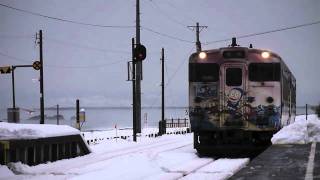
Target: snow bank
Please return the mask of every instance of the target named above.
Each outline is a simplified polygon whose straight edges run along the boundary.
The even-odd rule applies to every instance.
[[[300,115],[302,116],[297,116],[295,122],[281,129],[278,133],[274,134],[271,140],[273,144],[303,144],[315,141],[320,143],[320,121],[317,117],[316,115],[310,115],[308,116],[308,120],[305,119],[305,115]]]
[[[76,129],[66,125],[60,125],[38,124],[18,124],[12,123],[0,122],[0,140],[17,139],[34,139],[47,137],[60,136],[79,134],[81,132]]]
[[[2,179],[6,179],[10,177],[11,176],[15,176],[13,172],[9,170],[7,166],[0,165],[0,176],[1,174],[0,179],[4,178]]]

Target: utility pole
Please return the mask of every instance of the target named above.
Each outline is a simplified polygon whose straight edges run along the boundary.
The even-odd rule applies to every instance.
[[[161,80],[162,92],[161,111],[161,122],[160,124],[161,126],[159,134],[164,135],[162,134],[166,134],[166,129],[165,112],[165,98],[164,89],[165,85],[164,80],[164,62],[165,64],[164,59],[164,48],[162,48],[161,55],[162,66],[161,70],[162,74],[161,76],[162,76]]]
[[[80,115],[79,117],[80,109],[80,103],[78,98],[76,101],[76,128],[80,131],[81,130],[80,121]]]
[[[136,100],[136,66],[134,52],[135,45],[134,38],[132,38],[132,90],[133,106],[132,111],[133,109],[133,141],[136,142],[137,126],[137,118],[136,111],[137,113]]]
[[[40,70],[40,115],[41,113],[40,118],[40,124],[44,124],[44,89],[43,84],[44,86],[43,79],[43,45],[42,30],[40,30],[39,33],[39,45],[40,61],[40,67],[41,65]]]
[[[163,123],[165,119],[164,108],[165,99],[164,94],[164,85],[165,87],[164,82],[164,48],[162,48],[161,56],[162,66],[162,71],[161,69],[162,75],[162,79],[161,83],[162,89],[162,94],[161,109],[162,109],[161,118],[161,119]]]
[[[13,102],[12,113],[11,111],[12,115],[12,121],[16,123],[20,121],[19,109],[16,109],[15,98],[15,77],[14,72],[15,68],[16,67],[12,66],[12,94]],[[8,121],[10,121],[9,119],[8,117]]]
[[[141,82],[142,76],[141,78],[142,72],[142,62],[140,61],[136,63],[136,69],[135,82],[136,108],[136,129],[137,133],[141,133]],[[136,44],[139,45],[140,45],[140,0],[136,0]],[[134,64],[133,66],[135,66]]]
[[[196,46],[197,52],[201,52],[201,44],[199,36],[202,29],[203,30],[205,28],[207,28],[207,26],[199,26],[199,24],[197,21],[196,26],[189,26],[187,27],[194,29],[195,27],[196,31]]]
[[[16,67],[12,66],[12,93],[13,103],[13,107],[11,108],[15,109],[16,108],[15,103],[15,80],[14,76],[15,78],[14,72],[15,68]]]
[[[57,115],[57,125],[59,125],[59,104],[56,105]]]

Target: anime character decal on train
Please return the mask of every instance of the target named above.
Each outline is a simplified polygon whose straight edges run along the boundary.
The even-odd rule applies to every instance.
[[[242,99],[244,92],[241,88],[232,88],[228,93],[226,96],[227,96],[227,106],[228,112],[231,116],[232,119],[239,119],[242,115],[243,114],[239,111],[240,109],[240,100]]]
[[[252,124],[254,124],[258,127],[266,127],[268,126],[274,128],[280,128],[280,106],[276,106],[270,103],[269,105],[261,104],[257,105],[256,107],[252,107],[248,99],[251,99],[252,97],[245,99],[244,98],[245,93],[243,89],[239,88],[231,88],[226,95],[226,107],[223,109],[226,109],[228,115],[226,116],[225,125],[228,125],[228,123],[233,121],[236,125],[244,125],[244,123],[238,123],[241,122],[246,121]]]

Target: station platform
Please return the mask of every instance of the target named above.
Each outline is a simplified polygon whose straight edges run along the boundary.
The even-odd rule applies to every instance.
[[[284,180],[288,179],[292,180],[305,179],[320,179],[320,143],[297,145],[272,145],[266,150],[254,159],[244,168],[230,178],[232,180]]]

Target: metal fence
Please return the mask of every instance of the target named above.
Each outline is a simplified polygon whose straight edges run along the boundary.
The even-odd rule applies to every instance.
[[[172,118],[170,119],[165,119],[166,121],[166,127],[168,128],[183,127],[189,127],[189,120],[186,118],[178,118],[176,119]]]
[[[316,114],[316,107],[318,106],[312,105],[307,105],[305,106],[297,106],[296,109],[296,114],[299,115],[303,115],[308,114],[308,115],[312,114]]]

